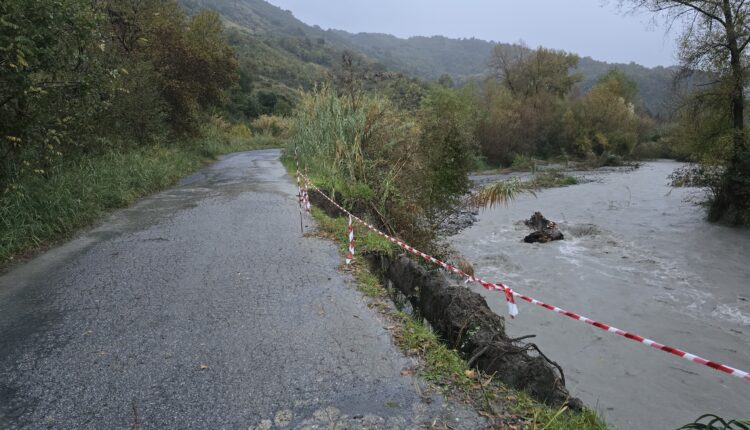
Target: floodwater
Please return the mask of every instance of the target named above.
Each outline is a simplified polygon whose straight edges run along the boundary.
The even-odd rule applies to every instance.
[[[523,294],[660,342],[750,372],[750,231],[705,223],[701,209],[686,201],[697,189],[670,189],[667,176],[681,164],[669,161],[646,162],[638,170],[594,173],[594,181],[570,187],[545,190],[534,196],[523,196],[508,206],[482,211],[476,224],[449,240],[456,249],[472,262],[478,275],[490,281],[502,281]],[[610,424],[619,429],[674,429],[710,412],[728,418],[750,418],[750,381],[743,380],[626,339],[525,302],[519,302],[520,314],[515,320],[507,319],[507,332],[513,337],[536,333],[535,341],[544,353],[563,367],[570,392],[601,412]],[[566,241],[530,245],[521,242],[529,230],[521,223],[536,210],[560,224]],[[476,287],[494,311],[504,315],[507,309],[501,294]]]

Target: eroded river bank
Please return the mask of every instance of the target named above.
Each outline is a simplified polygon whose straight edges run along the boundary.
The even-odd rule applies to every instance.
[[[518,291],[541,300],[688,351],[745,370],[750,369],[750,231],[705,223],[701,209],[684,200],[697,190],[669,188],[667,176],[681,164],[669,161],[645,162],[639,169],[586,174],[593,181],[574,186],[543,190],[535,196],[522,196],[510,205],[480,212],[476,224],[449,239],[454,248],[474,263],[477,274],[489,280],[506,282]],[[564,368],[570,392],[601,411],[610,423],[620,429],[674,429],[708,412],[732,418],[750,418],[750,383],[683,360],[524,303],[519,317],[506,323],[509,336],[538,335],[534,341]],[[521,243],[528,230],[521,222],[536,210],[558,222],[567,240],[538,246]],[[505,305],[501,295],[473,287],[487,298],[494,311],[505,315]]]

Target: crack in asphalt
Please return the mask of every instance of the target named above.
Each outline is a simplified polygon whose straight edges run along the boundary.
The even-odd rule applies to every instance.
[[[412,364],[393,344],[381,321],[352,286],[352,278],[337,271],[341,259],[333,243],[300,235],[296,188],[279,161],[278,149],[233,154],[182,180],[178,185],[112,215],[91,230],[0,277],[0,429],[131,429],[136,418],[139,428],[269,429],[274,428],[423,428],[439,422],[466,429],[482,427],[484,422],[473,410],[435,395],[426,402],[417,392],[413,376],[400,376],[400,370]]]

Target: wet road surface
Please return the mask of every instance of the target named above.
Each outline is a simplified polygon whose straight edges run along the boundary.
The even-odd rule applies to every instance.
[[[301,236],[295,186],[278,161],[279,150],[265,150],[231,155],[183,180],[180,184],[114,214],[94,228],[0,277],[0,428],[75,429],[188,428],[232,429],[325,428],[337,423],[352,428],[413,428],[425,422],[446,421],[454,428],[475,428],[481,421],[471,412],[434,397],[427,403],[417,393],[417,379],[399,374],[403,368],[414,365],[392,345],[388,332],[351,285],[352,280],[336,270],[341,260],[333,243]]]

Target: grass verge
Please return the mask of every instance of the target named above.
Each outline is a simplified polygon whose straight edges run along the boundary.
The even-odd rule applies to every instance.
[[[395,309],[388,299],[389,293],[358,255],[350,268],[357,281],[358,289],[371,299],[370,308],[376,308],[389,321],[395,343],[408,355],[419,357],[422,366],[415,373],[448,396],[471,404],[487,419],[492,428],[564,430],[607,430],[606,422],[595,412],[587,409],[582,412],[569,411],[567,407],[552,408],[535,401],[525,392],[510,389],[488,375],[471,368],[457,351],[449,349],[430,328],[411,316]],[[313,208],[312,214],[319,226],[319,235],[336,241],[343,256],[347,248],[346,219],[330,217],[317,208]],[[396,252],[392,244],[381,237],[357,226],[355,230],[358,252],[373,251]]]
[[[91,224],[114,209],[125,207],[141,197],[168,187],[181,178],[214,160],[220,155],[233,152],[277,146],[281,143],[271,138],[239,135],[214,127],[209,127],[201,138],[185,144],[158,145],[122,150],[111,150],[102,154],[84,156],[59,168],[47,177],[30,175],[11,185],[0,196],[0,267],[31,254],[51,243],[68,238],[76,231]]]

